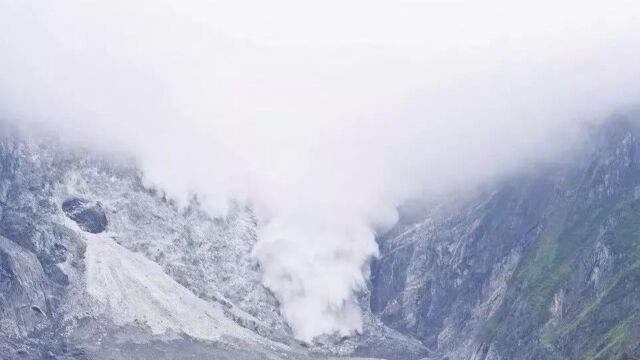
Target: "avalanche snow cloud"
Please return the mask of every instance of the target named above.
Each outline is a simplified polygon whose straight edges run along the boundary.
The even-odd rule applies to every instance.
[[[135,157],[149,185],[162,189],[182,205],[195,196],[214,216],[222,216],[231,202],[250,204],[260,217],[260,240],[253,252],[262,269],[264,284],[280,299],[282,313],[299,339],[308,340],[326,333],[352,334],[363,326],[355,297],[366,284],[368,263],[377,253],[374,234],[396,221],[396,206],[410,198],[442,196],[567,151],[583,124],[636,104],[639,92],[640,9],[636,1],[467,1],[345,1],[57,0],[0,0],[0,116],[28,128],[47,128],[71,143]]]

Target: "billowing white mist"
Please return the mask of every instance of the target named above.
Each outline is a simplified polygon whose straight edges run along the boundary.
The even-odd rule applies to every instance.
[[[635,1],[555,1],[551,2],[453,1],[324,1],[74,0],[0,0],[0,112],[3,118],[30,124],[42,124],[69,140],[132,154],[139,161],[147,181],[181,202],[196,194],[213,215],[223,215],[231,201],[247,202],[257,210],[261,223],[260,240],[254,252],[263,272],[264,283],[281,300],[281,310],[298,337],[307,341],[322,333],[349,334],[363,326],[354,296],[366,283],[366,264],[377,253],[374,232],[396,221],[396,206],[411,197],[428,197],[468,187],[567,149],[582,122],[605,117],[608,113],[639,100],[640,10]]]

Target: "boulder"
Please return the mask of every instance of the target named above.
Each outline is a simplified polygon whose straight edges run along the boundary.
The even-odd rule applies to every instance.
[[[108,223],[108,221],[104,210],[99,202],[92,202],[88,200],[79,198],[72,198],[62,202],[62,209],[67,216],[78,224],[79,227],[83,230],[90,233],[99,233],[104,231]]]

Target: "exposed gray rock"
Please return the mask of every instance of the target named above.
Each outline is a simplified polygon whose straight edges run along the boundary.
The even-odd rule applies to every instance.
[[[454,359],[621,359],[624,354],[640,354],[639,292],[640,288],[640,220],[637,191],[640,181],[640,142],[636,123],[621,120],[609,123],[590,139],[579,156],[562,166],[548,167],[507,180],[476,195],[430,208],[421,217],[401,224],[379,240],[382,256],[373,266],[371,308],[385,323],[402,332],[418,337],[440,357]]]
[[[395,358],[417,358],[424,349],[418,341],[394,331],[372,318],[367,322],[366,335],[345,340],[329,336],[320,342],[305,346],[296,341],[279,313],[277,300],[261,285],[259,268],[250,254],[256,239],[257,220],[249,208],[233,206],[226,217],[213,219],[201,209],[196,199],[186,208],[179,208],[159,192],[145,187],[137,169],[128,162],[113,162],[87,152],[64,148],[49,139],[41,138],[24,139],[7,131],[0,140],[0,225],[2,274],[0,299],[4,300],[0,322],[0,359],[82,359],[177,358],[202,357],[239,359],[272,358],[322,358],[335,355],[395,353]],[[179,306],[181,299],[169,296],[174,291],[204,311],[213,311],[216,341],[190,337],[187,333],[202,324],[185,324],[175,309],[189,310]],[[96,242],[111,242],[123,258],[105,258],[109,253],[96,254]],[[89,275],[97,273],[109,288],[106,296]],[[171,323],[164,333],[157,333],[164,319]],[[156,279],[169,279],[161,284],[143,280],[145,276]],[[156,285],[169,292],[155,293]],[[206,333],[208,329],[196,328],[195,333]],[[126,316],[111,316],[126,310]],[[96,259],[103,264],[90,263]]]
[[[49,288],[46,276],[40,263],[34,254],[0,235],[0,334],[9,337],[22,338],[48,325],[48,302]]]
[[[106,215],[100,203],[98,202],[93,203],[85,199],[75,198],[65,200],[60,207],[68,217],[77,223],[79,227],[85,231],[92,233],[99,233],[104,231],[108,223]]]
[[[392,359],[616,359],[640,354],[640,200],[640,143],[635,123],[620,121],[607,125],[585,145],[581,155],[561,165],[545,167],[506,179],[477,192],[402,213],[400,224],[379,239],[381,255],[373,264],[369,290],[360,295],[365,324],[363,333],[348,338],[326,335],[311,344],[298,344],[279,312],[277,300],[261,285],[259,268],[250,254],[257,239],[257,220],[250,208],[234,205],[226,218],[212,219],[200,207],[196,198],[186,208],[178,208],[160,192],[144,187],[139,171],[131,163],[114,163],[94,154],[66,149],[47,139],[23,139],[7,131],[0,141],[0,358],[4,359],[161,359],[166,358],[307,359],[356,356]],[[183,309],[167,293],[175,291],[216,322],[215,340],[192,337],[174,309]],[[91,274],[98,274],[111,293],[103,294]],[[114,311],[127,310],[126,316],[113,316]],[[194,334],[207,333],[207,327],[195,329]],[[163,319],[172,324],[164,329]],[[157,280],[144,282],[145,276]]]

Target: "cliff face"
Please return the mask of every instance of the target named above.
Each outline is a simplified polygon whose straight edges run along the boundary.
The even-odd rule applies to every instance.
[[[286,325],[278,315],[276,301],[259,283],[259,271],[249,255],[255,239],[255,220],[247,209],[236,207],[224,221],[208,218],[195,204],[181,211],[160,195],[143,187],[139,174],[135,168],[75,150],[71,151],[45,139],[26,139],[4,128],[0,143],[0,359],[82,358],[176,358],[201,354],[223,358],[264,358],[265,354],[298,353],[286,343],[290,338]],[[263,336],[267,328],[270,338]]]
[[[25,139],[6,130],[0,140],[0,359],[130,359],[218,358],[223,359],[306,359],[330,356],[363,356],[391,359],[606,359],[638,358],[640,351],[640,131],[633,122],[617,121],[603,127],[586,143],[581,155],[561,165],[541,167],[512,177],[472,195],[461,196],[401,217],[401,223],[379,239],[381,255],[373,264],[370,290],[361,296],[365,322],[365,333],[345,339],[328,336],[309,346],[296,342],[279,313],[277,300],[260,284],[260,271],[250,252],[256,241],[257,220],[250,209],[235,205],[225,219],[211,219],[196,202],[180,210],[161,194],[145,187],[133,165],[65,148],[45,140]]]
[[[549,167],[512,178],[474,197],[431,208],[417,221],[406,221],[379,240],[382,256],[372,267],[371,310],[391,327],[416,337],[432,350],[434,358],[473,359],[619,359],[640,354],[640,232],[640,145],[638,128],[631,122],[617,121],[607,125],[586,145],[583,153],[568,165]]]
[[[49,139],[23,137],[4,128],[0,138],[0,359],[132,359],[216,358],[221,359],[308,358],[362,353],[408,359],[419,357],[425,351],[419,341],[390,329],[365,310],[366,333],[348,340],[328,336],[311,345],[297,343],[279,312],[277,299],[261,285],[259,268],[250,253],[256,241],[257,220],[249,208],[234,205],[224,219],[213,219],[203,212],[195,199],[187,208],[178,208],[160,193],[144,186],[138,170],[131,163],[109,159],[77,149],[68,149]]]

